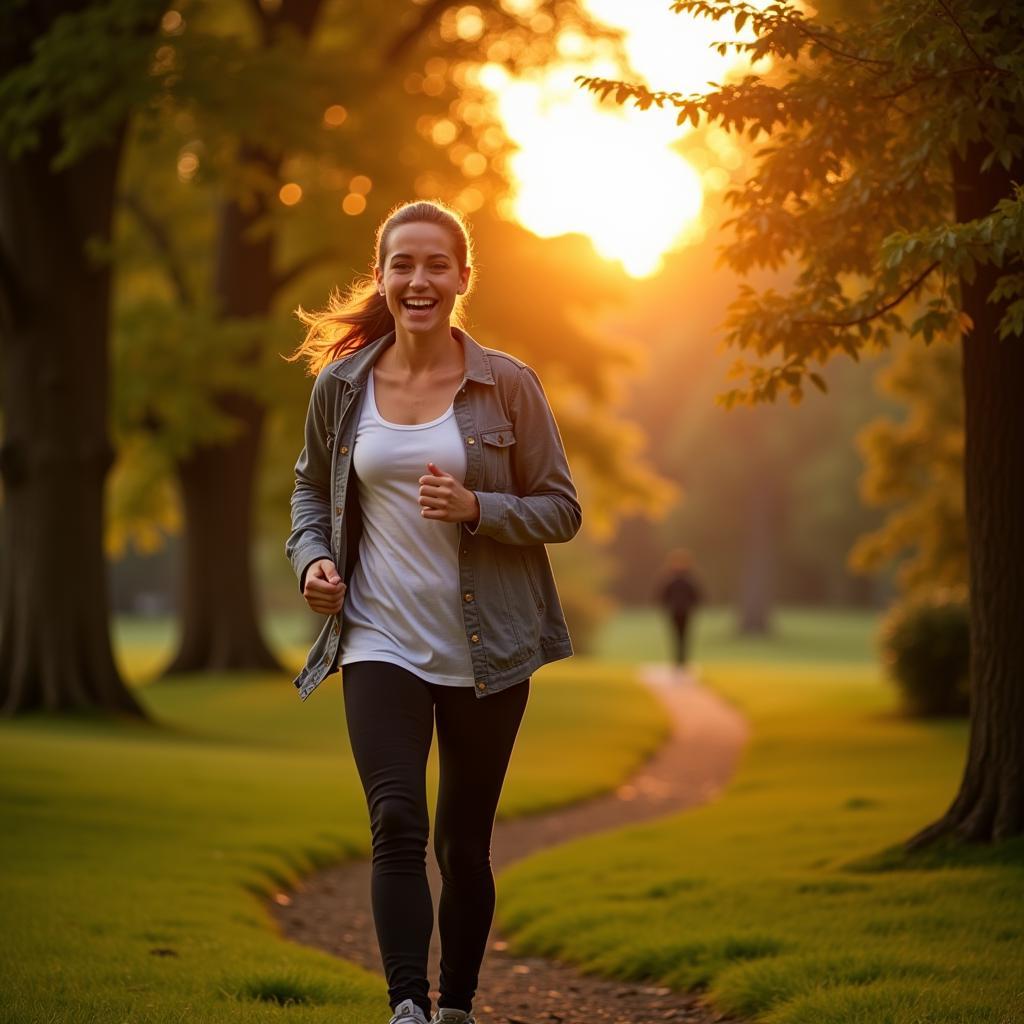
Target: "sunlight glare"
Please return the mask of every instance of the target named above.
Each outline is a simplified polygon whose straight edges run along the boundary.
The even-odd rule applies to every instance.
[[[674,109],[642,111],[599,99],[573,81],[578,74],[631,79],[606,58],[580,59],[583,43],[577,33],[568,31],[558,47],[564,62],[528,76],[514,77],[497,63],[485,64],[479,78],[494,98],[502,125],[517,148],[509,160],[513,189],[508,207],[517,221],[541,238],[575,232],[585,234],[603,258],[619,261],[630,276],[647,277],[660,270],[665,254],[703,236],[701,217],[705,183],[720,185],[720,174],[703,176],[672,147],[692,128],[676,125]],[[624,31],[623,47],[634,69],[632,77],[653,88],[688,92],[706,89],[710,80],[722,81],[740,60],[734,54],[718,55],[708,44],[733,36],[730,25],[674,15],[663,0],[584,0],[594,17]]]
[[[547,75],[543,84],[513,79],[496,64],[485,67],[483,82],[495,90],[506,130],[522,147],[510,159],[510,170],[517,185],[514,200],[515,219],[539,236],[551,237],[573,232],[585,233],[603,258],[620,261],[628,274],[640,278],[654,273],[661,267],[663,254],[677,244],[699,215],[702,203],[701,179],[690,165],[667,146],[664,120],[630,117],[619,110],[601,109],[572,82],[576,69],[563,69]]]

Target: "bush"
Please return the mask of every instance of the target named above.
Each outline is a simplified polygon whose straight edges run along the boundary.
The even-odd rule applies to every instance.
[[[920,716],[965,715],[969,712],[969,616],[966,602],[950,596],[938,595],[929,599],[909,600],[895,606],[883,620],[880,637],[883,659],[887,668],[900,690],[910,713]]]

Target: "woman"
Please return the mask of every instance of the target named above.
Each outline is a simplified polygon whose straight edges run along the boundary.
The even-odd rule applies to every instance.
[[[489,852],[494,816],[534,669],[573,653],[544,544],[569,541],[580,528],[581,511],[556,424],[538,377],[528,365],[506,353],[481,346],[453,322],[471,281],[471,242],[461,217],[438,202],[416,202],[397,207],[378,229],[373,275],[318,313],[297,312],[309,331],[292,359],[305,356],[315,377],[291,502],[293,527],[285,547],[308,607],[328,618],[295,683],[302,699],[340,666],[350,744],[366,796],[372,831],[372,906],[393,1015],[389,1024],[426,1024],[432,1011],[426,969],[434,914],[424,865],[429,828],[424,770],[436,716],[440,769],[433,844],[443,881],[437,916],[442,946],[438,1008],[430,1024],[473,1024],[472,1005],[496,900]]]

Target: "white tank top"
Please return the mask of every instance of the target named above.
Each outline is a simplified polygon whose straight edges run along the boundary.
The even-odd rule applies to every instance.
[[[429,473],[428,460],[463,483],[467,466],[463,442],[452,405],[439,418],[423,424],[395,424],[384,420],[377,409],[371,368],[352,453],[363,522],[358,561],[342,605],[341,666],[358,661],[379,660],[399,665],[432,683],[473,687],[474,679],[460,601],[458,558],[461,524],[428,519],[420,515],[419,477]]]

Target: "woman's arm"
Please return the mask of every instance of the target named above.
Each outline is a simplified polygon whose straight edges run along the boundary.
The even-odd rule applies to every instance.
[[[503,543],[524,545],[566,542],[576,535],[581,525],[582,513],[557,425],[538,376],[532,368],[524,365],[510,400],[510,409],[516,441],[511,447],[512,465],[522,496],[501,492],[475,492],[480,508],[479,522],[473,527],[465,526],[469,533],[489,536]]]
[[[321,558],[333,559],[330,543],[331,534],[330,485],[331,453],[327,443],[327,430],[322,407],[322,388],[319,375],[313,386],[306,417],[304,433],[304,446],[295,465],[295,484],[290,500],[292,529],[285,545],[285,552],[298,578],[300,594],[304,591],[305,573],[309,565]]]

